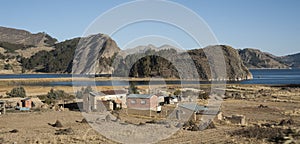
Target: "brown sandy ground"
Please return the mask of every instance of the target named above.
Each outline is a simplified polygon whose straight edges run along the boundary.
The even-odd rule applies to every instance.
[[[0,116],[0,143],[11,143],[15,142],[20,143],[117,143],[106,138],[92,129],[88,124],[75,122],[84,119],[80,112],[70,111],[55,111],[45,110],[47,111],[42,111],[10,113]],[[300,88],[287,88],[252,85],[227,85],[227,91],[238,91],[239,93],[243,93],[244,97],[240,99],[227,98],[223,101],[221,110],[225,116],[229,116],[233,114],[241,114],[246,116],[246,120],[249,125],[245,127],[267,123],[278,123],[284,119],[293,119],[294,121],[293,127],[300,127],[300,113],[296,112],[300,110]],[[168,138],[159,142],[164,144],[175,143],[235,143],[272,143],[264,139],[247,138],[236,135],[230,135],[237,130],[242,129],[242,127],[221,122],[215,122],[217,128],[213,129],[209,129],[202,131],[195,131],[180,130],[176,133]],[[55,135],[57,129],[71,128],[74,132],[69,135]],[[53,123],[57,120],[61,121],[63,128],[56,128],[49,125],[48,123]],[[72,87],[64,88],[62,90],[71,91]],[[15,133],[8,132],[15,129],[19,131]],[[267,106],[264,108],[259,108],[260,105]],[[45,88],[41,87],[38,89],[43,89],[45,92]]]

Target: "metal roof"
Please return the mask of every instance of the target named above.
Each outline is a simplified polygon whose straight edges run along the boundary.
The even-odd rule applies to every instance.
[[[32,100],[30,99],[32,98],[25,98],[20,101],[23,101]]]
[[[201,106],[197,104],[193,103],[184,103],[186,104],[181,104],[178,106],[185,108],[196,112],[203,111],[209,109],[205,106]]]
[[[153,96],[155,95],[145,94],[130,94],[126,97],[131,98],[135,98],[148,99],[152,97]]]

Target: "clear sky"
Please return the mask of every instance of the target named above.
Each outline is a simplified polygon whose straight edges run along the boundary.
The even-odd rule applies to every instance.
[[[227,44],[237,48],[257,48],[263,51],[272,53],[278,56],[300,52],[299,44],[300,40],[300,0],[176,0],[176,2],[194,11],[205,20],[217,38],[220,44]],[[4,0],[1,1],[0,18],[0,25],[2,26],[28,30],[33,33],[40,32],[45,32],[56,38],[60,41],[76,37],[81,36],[89,25],[100,15],[110,9],[128,1],[122,0],[105,1],[99,0],[90,0],[86,1],[80,0],[53,0],[49,1],[33,0]],[[141,25],[136,24],[121,31],[117,35],[113,37],[121,48],[128,42],[144,34],[151,35],[160,35],[163,33],[168,33],[168,27],[155,23],[146,23]],[[177,36],[173,39],[176,41],[184,40],[183,46],[189,48],[198,47],[184,37]],[[162,36],[168,37],[168,34]],[[146,28],[151,27],[152,29]]]

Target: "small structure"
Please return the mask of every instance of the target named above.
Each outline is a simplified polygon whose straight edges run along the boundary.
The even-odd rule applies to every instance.
[[[145,110],[150,110],[155,111],[157,110],[158,102],[158,97],[156,95],[146,94],[131,94],[127,96],[127,107],[128,109]]]
[[[226,121],[232,124],[238,125],[242,125],[242,126],[246,125],[246,119],[244,115],[233,115],[231,116],[226,116],[225,119]]]
[[[127,92],[123,90],[112,90],[110,91],[103,91],[99,93],[93,92],[88,93],[90,94],[85,94],[83,98],[83,111],[87,112],[96,111],[114,110],[124,108],[126,108],[126,94]]]
[[[165,96],[164,99],[164,103],[167,104],[174,104],[178,103],[178,98],[176,98],[180,96]]]
[[[24,99],[23,99],[19,102],[21,103],[18,103],[16,108],[22,111],[26,111],[31,109],[32,107],[32,102],[31,98],[26,98]]]
[[[103,103],[104,107],[105,105],[106,110],[110,111],[113,110],[121,109],[122,107],[122,101],[118,99],[114,100],[98,100],[98,102],[97,102],[99,106],[101,106],[100,103]]]
[[[179,105],[178,104],[177,110],[175,114],[176,114],[175,116],[177,120],[189,120],[190,116],[192,116],[193,120],[197,121],[197,120],[201,118],[202,117],[197,115],[204,114],[207,110],[208,112],[208,108],[206,106],[202,106],[195,103],[183,103]]]
[[[6,102],[4,101],[0,101],[0,115],[5,114],[6,114]]]

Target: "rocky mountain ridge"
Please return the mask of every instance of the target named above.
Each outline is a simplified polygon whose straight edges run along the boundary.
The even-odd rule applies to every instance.
[[[279,58],[271,54],[263,52],[257,49],[245,48],[247,49],[238,50],[241,58],[246,66],[251,69],[269,68],[276,69],[285,69],[290,67],[285,63],[277,59]]]
[[[92,35],[87,37],[70,39],[62,42],[57,42],[56,39],[44,34],[43,41],[40,41],[41,34],[32,34],[26,31],[7,28],[2,28],[0,34],[0,42],[5,43],[4,47],[0,48],[0,60],[5,61],[5,65],[0,65],[0,69],[4,70],[10,69],[12,73],[33,73],[37,72],[48,73],[66,73],[95,74],[104,74],[120,76],[124,75],[125,70],[125,76],[138,77],[155,77],[159,76],[172,78],[177,78],[181,76],[183,72],[177,69],[183,69],[186,76],[191,77],[198,73],[200,80],[211,80],[215,79],[232,80],[240,80],[252,78],[251,74],[247,68],[289,68],[289,66],[299,66],[293,62],[297,60],[297,55],[293,55],[284,57],[278,57],[253,49],[236,50],[229,46],[221,45],[211,46],[201,49],[196,49],[185,51],[181,51],[172,46],[166,45],[159,47],[153,45],[141,46],[127,50],[121,50],[115,41],[108,36],[103,34]],[[211,65],[221,65],[216,61],[212,62],[208,60],[206,52],[217,48],[222,50],[222,54],[224,58],[226,66],[226,77],[217,76],[215,72],[211,70]],[[51,48],[50,49],[34,49],[42,46]],[[186,67],[187,65],[195,64],[195,68]],[[23,51],[28,51],[28,55],[24,56],[19,53],[26,53]],[[34,53],[27,50],[33,49]],[[184,59],[190,56],[190,60]],[[148,56],[142,55],[148,53]],[[8,38],[10,35],[12,39]]]

